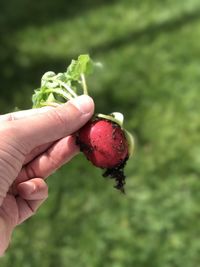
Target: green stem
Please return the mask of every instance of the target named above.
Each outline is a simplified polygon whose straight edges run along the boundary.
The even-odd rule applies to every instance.
[[[61,81],[56,81],[62,86],[75,98],[77,97],[77,94],[65,83]]]
[[[88,95],[88,91],[86,82],[84,74],[81,74],[81,77],[83,89],[83,93],[86,95]]]
[[[47,102],[49,101],[40,103],[40,107],[43,107],[48,106],[57,107],[61,105],[61,103],[51,102]]]
[[[55,93],[60,96],[67,100],[69,100],[73,98],[69,93],[67,93],[61,89],[47,89],[46,92],[49,93]]]
[[[49,80],[57,83],[61,86],[65,88],[67,91],[72,97],[70,99],[74,97],[75,99],[77,96],[77,94],[73,91],[74,90],[70,88],[70,86],[63,82],[54,78],[50,78]]]

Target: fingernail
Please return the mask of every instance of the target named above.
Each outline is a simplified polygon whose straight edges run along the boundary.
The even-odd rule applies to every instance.
[[[86,95],[81,95],[83,96],[78,96],[78,97],[71,100],[69,102],[75,106],[82,114],[86,114],[91,113],[92,109],[93,111],[94,105],[92,98]]]

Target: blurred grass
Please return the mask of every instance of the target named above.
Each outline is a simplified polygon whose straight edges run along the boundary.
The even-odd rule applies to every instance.
[[[18,0],[18,4],[12,0],[12,9],[5,3],[1,18],[2,32],[0,56],[1,66],[1,113],[9,111],[15,106],[26,108],[31,106],[31,96],[33,89],[39,85],[41,75],[48,70],[63,71],[71,58],[88,51],[94,59],[103,63],[104,68],[89,79],[90,91],[95,100],[97,112],[107,113],[118,110],[125,114],[127,127],[136,137],[136,154],[128,163],[126,171],[128,176],[125,197],[112,188],[112,182],[102,179],[100,170],[94,169],[81,155],[60,170],[49,179],[50,194],[49,199],[36,216],[19,227],[15,233],[12,245],[6,256],[2,259],[1,266],[27,266],[67,266],[122,267],[126,266],[169,267],[173,266],[196,267],[200,261],[200,244],[199,240],[200,228],[199,218],[200,184],[199,179],[200,167],[200,127],[199,114],[200,50],[198,42],[200,35],[200,5],[198,0],[132,1],[87,1],[83,3],[77,0],[72,3],[47,1],[39,3],[31,2],[28,13],[26,1]]]

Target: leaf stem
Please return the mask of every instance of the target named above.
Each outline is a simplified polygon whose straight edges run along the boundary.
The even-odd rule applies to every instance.
[[[61,103],[51,102],[47,102],[49,101],[45,102],[41,102],[40,104],[40,107],[50,106],[55,107],[57,107],[61,105]]]
[[[69,87],[71,86],[69,86],[65,83],[61,81],[57,81],[60,85],[64,87],[72,96],[73,99],[73,97],[76,98],[77,96],[77,94]]]
[[[70,88],[70,86],[63,82],[55,78],[49,78],[51,79],[47,79],[49,80],[57,83],[61,86],[65,88],[69,93],[69,95],[70,93],[72,97],[70,99],[74,97],[75,99],[77,96],[77,94],[72,90],[74,89]],[[63,92],[64,94],[64,91]]]
[[[81,76],[81,80],[83,88],[83,93],[86,95],[88,95],[88,91],[86,82],[85,77],[85,76],[82,72]]]
[[[73,98],[70,94],[66,92],[61,89],[48,89],[47,88],[46,93],[55,93],[59,95],[64,98],[64,99],[69,100]]]

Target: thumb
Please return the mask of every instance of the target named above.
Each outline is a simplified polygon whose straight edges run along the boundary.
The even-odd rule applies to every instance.
[[[83,95],[78,97],[67,102],[67,103],[60,106],[47,112],[32,116],[23,119],[10,122],[12,127],[12,135],[17,144],[20,146],[19,148],[22,152],[26,154],[36,147],[46,143],[55,141],[69,135],[73,133],[82,127],[91,117],[94,111],[94,102],[89,96]]]

